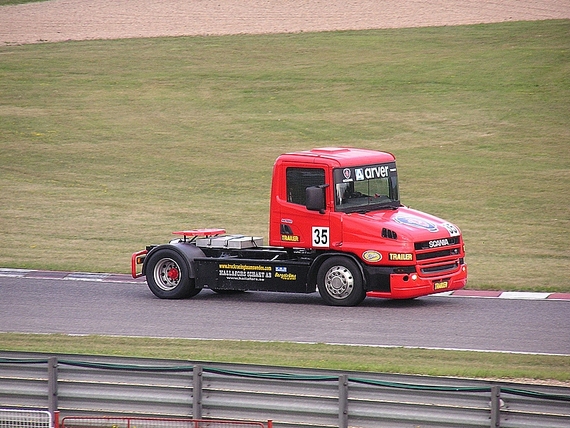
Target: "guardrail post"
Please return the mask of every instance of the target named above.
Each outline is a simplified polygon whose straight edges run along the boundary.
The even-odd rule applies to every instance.
[[[193,368],[193,405],[192,403],[193,411],[193,419],[202,419],[202,385],[203,369],[202,365],[195,365]]]
[[[338,424],[339,428],[348,428],[348,375],[339,375],[339,403]]]
[[[48,360],[48,410],[52,416],[53,420],[55,413],[58,409],[58,403],[57,380],[57,368],[58,364],[57,357],[49,357]]]
[[[490,428],[500,428],[500,409],[501,405],[500,392],[500,386],[496,385],[491,387],[491,423]]]

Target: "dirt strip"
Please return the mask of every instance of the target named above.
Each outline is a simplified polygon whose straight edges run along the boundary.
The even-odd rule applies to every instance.
[[[72,40],[109,39],[168,36],[278,33],[436,26],[529,20],[562,19],[570,18],[570,0],[278,0],[52,0],[43,2],[0,7],[0,45],[11,45]]]

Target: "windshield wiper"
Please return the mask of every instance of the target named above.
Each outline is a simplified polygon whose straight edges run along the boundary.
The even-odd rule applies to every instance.
[[[402,205],[398,202],[400,201],[390,201],[390,202],[381,206],[380,209],[389,209],[396,210]]]
[[[380,204],[372,204],[365,206],[355,207],[352,209],[347,210],[344,212],[350,213],[354,213],[365,214],[372,211],[381,210],[396,210],[402,205],[397,201],[389,201],[391,202]]]

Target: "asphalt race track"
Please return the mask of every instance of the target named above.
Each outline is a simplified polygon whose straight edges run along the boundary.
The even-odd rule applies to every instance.
[[[55,333],[241,340],[315,342],[380,346],[396,346],[537,353],[570,354],[570,300],[541,300],[431,296],[409,301],[396,301],[367,298],[359,307],[326,307],[317,293],[306,295],[275,293],[249,292],[236,295],[221,295],[205,290],[192,299],[171,301],[158,299],[150,292],[144,282],[117,282],[78,276],[65,279],[32,278],[0,275],[0,332]]]

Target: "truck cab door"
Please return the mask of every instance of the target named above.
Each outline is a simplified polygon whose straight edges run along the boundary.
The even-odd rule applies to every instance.
[[[331,184],[326,182],[325,168],[312,166],[308,167],[291,166],[286,168],[285,198],[281,198],[279,224],[280,245],[287,247],[308,248],[324,249],[330,247],[330,236],[329,211],[325,209],[319,210],[308,210],[307,205],[307,188],[316,188],[324,194],[326,186]]]

